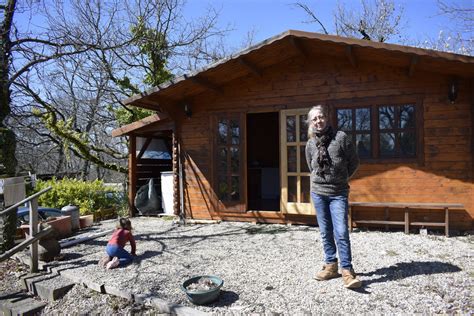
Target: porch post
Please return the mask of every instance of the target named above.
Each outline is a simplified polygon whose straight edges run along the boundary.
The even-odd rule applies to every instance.
[[[135,215],[134,199],[136,194],[136,170],[137,166],[136,151],[136,136],[130,134],[129,139],[129,148],[128,171],[128,179],[129,185],[128,196],[129,212],[129,216],[132,217]]]
[[[179,191],[179,165],[178,167],[179,161],[178,142],[176,132],[176,128],[173,129],[172,140],[172,160],[173,182],[173,211],[175,215],[179,215],[180,211],[179,206],[179,200],[180,196]]]

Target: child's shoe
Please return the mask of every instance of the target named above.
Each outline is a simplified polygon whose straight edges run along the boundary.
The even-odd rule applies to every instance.
[[[118,257],[114,257],[111,261],[107,263],[106,268],[107,269],[112,269],[118,266],[120,262]]]

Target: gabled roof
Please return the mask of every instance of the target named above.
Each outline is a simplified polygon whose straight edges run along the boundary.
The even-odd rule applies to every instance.
[[[405,68],[409,77],[418,71],[425,71],[470,78],[474,77],[474,57],[432,50],[364,40],[355,39],[323,34],[290,30],[270,38],[195,72],[178,77],[124,101],[127,104],[150,109],[158,109],[160,103],[176,103],[210,90],[221,94],[221,87],[231,81],[251,73],[257,76],[261,76],[264,69],[298,54],[307,58],[314,56],[327,55],[346,59],[355,68],[362,60]]]

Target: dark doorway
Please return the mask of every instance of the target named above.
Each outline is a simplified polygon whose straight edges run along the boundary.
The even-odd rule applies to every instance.
[[[256,113],[247,115],[247,174],[248,210],[276,211],[280,211],[280,191],[279,148],[279,117],[278,112],[273,112],[269,113]]]

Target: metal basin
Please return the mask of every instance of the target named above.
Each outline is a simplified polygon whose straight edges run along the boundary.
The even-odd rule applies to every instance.
[[[223,284],[223,280],[217,276],[205,275],[200,276],[196,276],[186,280],[182,283],[181,288],[185,293],[188,299],[194,304],[199,305],[203,305],[211,303],[215,301],[219,296],[221,288]],[[201,278],[205,278],[210,279],[214,285],[216,286],[208,290],[188,290],[187,287],[194,283],[198,283]]]

